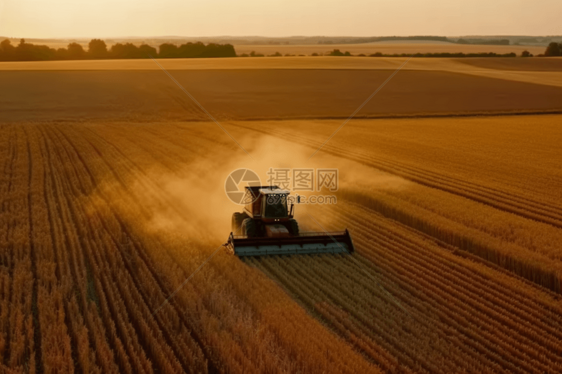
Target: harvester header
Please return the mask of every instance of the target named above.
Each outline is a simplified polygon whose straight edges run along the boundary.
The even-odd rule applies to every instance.
[[[294,218],[294,204],[289,204],[288,198],[290,191],[281,189],[276,186],[247,186],[246,191],[245,206],[243,212],[235,212],[232,217],[232,231],[226,244],[228,252],[240,256],[255,256],[281,254],[343,253],[352,253],[354,248],[351,236],[347,230],[339,232],[300,232],[298,223]]]

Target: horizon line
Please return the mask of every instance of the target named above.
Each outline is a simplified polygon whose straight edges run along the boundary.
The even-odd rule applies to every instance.
[[[376,35],[364,36],[342,35],[302,35],[280,36],[246,35],[225,35],[203,36],[160,35],[148,36],[82,36],[40,37],[18,36],[12,36],[0,35],[0,38],[17,39],[36,39],[40,40],[51,39],[58,40],[81,39],[138,39],[151,38],[155,39],[174,38],[186,38],[190,39],[205,38],[254,38],[273,39],[296,38],[366,38],[389,37],[441,37],[452,38],[475,37],[558,37],[562,37],[562,35],[547,35],[517,34],[482,34],[460,35],[423,35]]]

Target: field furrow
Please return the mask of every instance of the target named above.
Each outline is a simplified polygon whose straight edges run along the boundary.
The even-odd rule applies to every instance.
[[[144,315],[138,322],[142,327],[147,322],[149,326],[158,323],[159,328],[152,327],[153,331],[151,335],[159,336],[162,330],[165,335],[160,337],[160,340],[165,340],[172,346],[175,353],[172,355],[168,348],[164,350],[168,356],[168,361],[172,363],[176,356],[183,362],[184,368],[193,367],[194,363],[190,358],[193,353],[186,345],[191,339],[189,335],[185,336],[185,327],[184,332],[179,334],[168,330],[168,327],[158,315],[156,321],[150,314],[152,313],[145,309],[149,300],[146,295],[153,297],[163,291],[154,289],[155,284],[159,289],[158,282],[153,278],[154,274],[147,268],[143,258],[143,249],[139,249],[138,239],[131,235],[124,226],[118,219],[113,218],[118,226],[120,236],[111,239],[116,250],[111,252],[110,257],[114,258],[115,264],[113,266],[127,270],[129,276],[122,278],[125,274],[122,272],[118,274],[121,278],[116,284],[122,285],[131,284],[125,288],[121,287],[121,295],[128,295],[123,299],[129,303],[134,302],[128,300],[142,300],[141,304],[136,303],[134,307],[129,306],[127,309],[142,310]],[[110,219],[107,216],[101,219]],[[130,295],[131,290],[135,295]],[[107,231],[110,235],[112,231]]]
[[[450,261],[451,256],[445,256],[451,252],[435,248],[434,243],[422,240],[409,233],[400,232],[400,224],[385,225],[384,219],[375,213],[356,205],[352,208],[346,208],[342,209],[345,215],[343,220],[339,217],[342,224],[353,224],[359,235],[368,237],[372,235],[389,243],[398,244],[402,247],[410,249],[412,254],[422,259],[429,264],[438,266],[446,262],[451,269],[452,274],[449,280],[473,282],[477,280],[482,284],[486,284],[487,287],[472,287],[471,291],[478,293],[486,297],[492,297],[499,302],[501,307],[509,306],[514,297],[518,303],[517,307],[527,311],[522,316],[530,313],[529,320],[536,322],[536,319],[541,319],[545,322],[553,322],[562,327],[562,318],[555,307],[531,299],[519,293],[515,283],[511,285],[507,284],[498,285],[496,279],[487,279],[480,273],[469,270],[459,264]],[[360,221],[352,218],[358,216],[372,218],[368,221],[364,220]],[[431,250],[420,254],[419,247]],[[505,294],[506,288],[510,291],[509,296]],[[521,314],[520,309],[514,309],[512,310]],[[548,331],[550,335],[556,331]]]
[[[341,323],[350,323],[398,358],[401,363],[415,369],[415,364],[434,373],[436,369],[407,357],[409,349],[396,342],[415,341],[426,338],[441,345],[435,348],[431,343],[413,344],[420,360],[419,347],[431,347],[431,353],[444,352],[443,358],[433,357],[427,362],[441,362],[439,367],[451,371],[463,370],[484,372],[498,366],[511,372],[554,372],[562,366],[560,307],[548,307],[540,302],[530,307],[528,296],[519,293],[517,281],[512,278],[513,288],[504,288],[487,279],[478,269],[469,271],[462,263],[467,261],[458,258],[451,262],[452,253],[421,237],[416,237],[406,226],[401,229],[399,223],[392,224],[378,213],[343,203],[337,215],[326,211],[317,217],[331,228],[350,226],[360,255],[346,256],[315,256],[250,259],[245,262],[261,269],[276,280],[314,315],[326,321],[332,329],[351,341]],[[316,304],[327,302],[331,304],[341,313],[319,313]],[[406,331],[411,335],[394,340],[388,333]],[[365,313],[383,324],[378,326],[360,316]],[[398,319],[402,327],[398,329],[393,323]]]
[[[437,151],[404,131],[404,145],[374,141],[379,149],[367,149],[363,138],[355,146],[346,135],[341,143],[332,142],[310,167],[338,167],[342,178],[335,205],[298,205],[296,216],[303,232],[350,229],[357,252],[351,255],[312,255],[239,258],[229,255],[220,247],[229,234],[230,214],[242,208],[230,203],[224,192],[224,179],[234,168],[249,167],[261,173],[274,166],[305,166],[311,150],[324,137],[313,138],[307,130],[297,137],[280,123],[270,126],[229,121],[225,126],[253,156],[249,158],[218,126],[209,122],[181,122],[135,123],[103,121],[75,123],[28,123],[24,126],[0,125],[0,347],[0,372],[179,373],[183,372],[260,373],[316,372],[333,373],[492,373],[556,373],[562,371],[562,306],[559,298],[562,262],[557,243],[561,237],[562,213],[547,185],[533,196],[537,182],[516,181],[513,170],[492,176],[495,166],[468,178],[477,166],[466,165],[454,170],[458,154],[439,164]],[[535,170],[531,165],[538,156],[534,154],[522,169],[533,177],[554,166],[553,159]],[[427,168],[411,155],[418,149],[427,149]],[[485,147],[477,165],[496,154]],[[364,125],[365,136],[373,137],[370,127]],[[550,183],[555,184],[559,177],[554,171]],[[348,173],[357,173],[361,178],[346,178]],[[174,105],[185,105],[180,97]]]
[[[328,144],[322,147],[323,151],[333,155],[350,159],[420,184],[458,195],[484,204],[528,218],[553,225],[562,229],[562,208],[558,205],[553,205],[551,201],[532,199],[526,196],[513,194],[508,190],[482,186],[463,179],[457,179],[453,177],[418,168],[414,168],[395,160],[376,157],[369,153],[353,150],[351,145],[345,148]],[[294,134],[268,130],[258,130],[263,133],[309,146],[314,151],[322,145],[322,139],[312,140],[305,137],[295,137]]]

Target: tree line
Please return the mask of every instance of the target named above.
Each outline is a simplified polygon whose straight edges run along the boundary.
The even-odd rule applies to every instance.
[[[451,40],[446,37],[442,36],[384,36],[382,37],[371,37],[349,38],[345,39],[337,38],[333,38],[336,40],[320,40],[316,43],[321,44],[352,44],[367,43],[385,41],[401,41],[405,40],[428,41],[438,41],[451,42]]]
[[[220,44],[210,43],[206,45],[201,42],[182,44],[178,46],[170,43],[161,44],[158,49],[145,44],[138,46],[131,43],[117,43],[108,48],[104,40],[98,39],[93,39],[89,42],[87,51],[79,43],[70,43],[67,48],[52,48],[45,45],[37,45],[28,43],[22,38],[17,46],[12,45],[8,38],[0,43],[0,61],[35,61],[58,60],[107,59],[139,59],[152,57],[157,58],[195,58],[218,57],[236,57],[236,53],[232,44]]]
[[[237,57],[233,45],[210,43],[206,45],[201,42],[191,42],[179,45],[168,43],[163,43],[157,49],[146,44],[138,46],[131,43],[117,43],[108,48],[104,40],[98,39],[93,39],[89,42],[87,51],[79,43],[70,43],[67,48],[54,49],[45,45],[37,45],[28,43],[22,38],[17,46],[13,46],[8,38],[0,43],[0,61],[34,61],[57,60],[106,59],[140,59],[153,57],[158,58],[198,58],[221,57]],[[515,53],[498,54],[491,53],[418,53],[414,57],[516,57]],[[562,56],[562,43],[551,42],[544,53],[538,56]],[[398,57],[411,56],[408,54],[383,54],[379,52],[368,55],[372,57]],[[351,56],[350,52],[342,52],[337,48],[326,55],[333,56]],[[244,54],[240,57],[261,57],[265,55],[252,52],[251,54]],[[527,50],[521,53],[521,57],[533,57]],[[278,51],[274,56],[283,56]],[[365,56],[363,53],[357,56]]]
[[[456,41],[457,44],[469,44],[488,45],[510,45],[510,40],[508,39],[465,39],[461,38]]]
[[[516,53],[512,53],[500,54],[492,52],[474,53],[461,53],[463,52],[455,53],[444,52],[442,53],[420,53],[408,54],[404,53],[400,54],[384,54],[380,52],[376,52],[367,56],[370,57],[425,57],[448,58],[473,57],[517,57]],[[335,49],[325,55],[330,56],[354,56],[348,51],[342,53],[339,49]],[[529,57],[528,51],[524,51],[522,54],[522,57]],[[359,54],[355,56],[366,57],[367,55],[363,54]],[[319,55],[313,52],[312,56],[317,56]]]

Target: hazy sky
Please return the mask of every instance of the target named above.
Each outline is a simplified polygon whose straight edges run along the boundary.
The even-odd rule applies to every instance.
[[[562,0],[110,0],[0,0],[0,35],[14,37],[99,37],[122,36],[165,36],[169,35],[188,36],[250,35],[273,36],[318,35],[342,35],[363,36],[386,35],[488,35],[492,34],[562,35]]]

